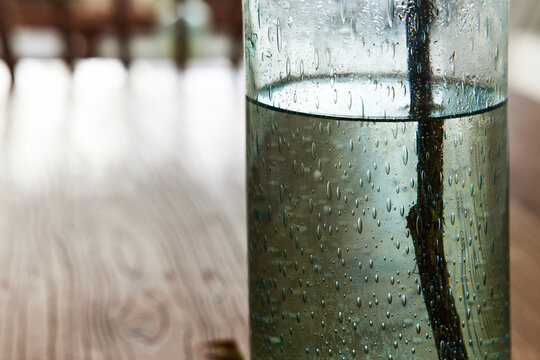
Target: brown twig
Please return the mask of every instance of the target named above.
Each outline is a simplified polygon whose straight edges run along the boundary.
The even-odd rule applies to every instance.
[[[455,307],[454,299],[451,293],[443,240],[444,231],[443,208],[443,154],[444,122],[430,119],[432,103],[430,57],[429,52],[430,40],[429,27],[432,9],[431,0],[413,0],[410,4],[407,19],[407,41],[409,52],[409,72],[411,104],[410,113],[412,118],[418,120],[417,144],[418,161],[417,174],[417,203],[411,209],[407,217],[407,224],[414,243],[416,260],[420,274],[422,291],[433,333],[439,359],[468,359],[460,324],[460,319]]]
[[[222,341],[211,341],[204,344],[204,358],[208,360],[244,360],[234,340],[224,340]]]

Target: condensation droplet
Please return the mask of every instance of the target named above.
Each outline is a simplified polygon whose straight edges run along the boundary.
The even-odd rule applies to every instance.
[[[403,159],[402,157],[404,165],[407,165],[408,161],[408,150],[406,146],[404,144],[403,149]]]
[[[388,0],[387,3],[387,8],[386,15],[387,25],[391,28],[393,27],[394,11],[394,0]]]
[[[326,59],[327,65],[330,65],[331,63],[331,54],[330,49],[327,48],[326,53]]]
[[[326,194],[328,199],[331,200],[332,196],[332,186],[330,181],[328,181],[327,184],[326,190]]]
[[[362,221],[362,219],[360,218],[358,218],[357,223],[357,229],[359,233],[362,233],[363,226]]]
[[[281,51],[282,41],[282,36],[281,31],[282,33],[281,26],[279,19],[276,24],[276,31],[277,49],[279,53]]]

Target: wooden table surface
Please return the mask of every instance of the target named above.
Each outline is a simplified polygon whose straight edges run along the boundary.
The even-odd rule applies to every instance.
[[[248,352],[248,324],[244,181],[243,104],[240,73],[223,63],[193,65],[180,75],[169,62],[136,62],[128,74],[115,60],[90,60],[79,63],[72,77],[60,62],[26,60],[18,68],[18,82],[11,98],[3,84],[0,99],[0,359],[91,360],[96,359],[135,360],[206,359],[209,341],[233,339],[243,354]],[[540,141],[540,105],[514,93],[510,105],[511,172],[512,359],[540,360],[540,241],[536,241],[540,232]],[[5,69],[0,69],[0,79],[6,78]]]

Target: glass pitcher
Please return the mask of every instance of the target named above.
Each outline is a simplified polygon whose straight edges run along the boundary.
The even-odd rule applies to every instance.
[[[251,359],[510,359],[509,320],[507,99],[507,0],[244,0],[247,137],[247,175]]]

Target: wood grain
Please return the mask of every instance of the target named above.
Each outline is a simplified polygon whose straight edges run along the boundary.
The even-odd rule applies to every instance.
[[[173,63],[138,61],[128,73],[116,60],[89,60],[77,64],[73,77],[60,61],[24,61],[20,64],[14,93],[8,98],[7,85],[0,88],[0,356],[2,360],[44,359],[48,360],[95,359],[143,360],[206,359],[208,341],[235,341],[244,355],[248,353],[248,331],[244,183],[243,110],[240,72],[223,63],[192,65],[179,75]],[[539,145],[536,138],[540,131],[540,105],[514,94],[510,103],[511,177],[512,359],[539,359],[540,300],[540,244],[536,239],[540,230]],[[0,69],[0,79],[8,73]]]
[[[540,133],[540,104],[517,94],[511,94],[509,105],[510,167],[510,251],[511,273],[511,297],[512,353],[513,359],[533,360],[540,359],[540,310],[538,306],[540,299],[540,245],[538,235],[540,231],[540,143],[537,138]]]
[[[235,149],[242,141],[223,137],[242,124],[238,75],[227,66],[216,66],[208,72],[195,66],[179,77],[173,64],[137,64],[129,75],[115,62],[82,63],[75,72],[73,84],[64,65],[53,62],[24,62],[18,70],[22,75],[10,101],[13,107],[2,122],[5,130],[1,146],[0,235],[0,359],[126,359],[197,359],[203,356],[205,343],[211,340],[235,339],[243,353],[247,353],[247,296],[244,201],[241,150]],[[209,81],[204,76],[211,76],[225,85],[218,93],[193,85],[188,96],[184,95],[188,82]],[[227,100],[215,97],[228,86],[235,89]],[[215,108],[205,107],[192,98],[200,98],[213,103]],[[108,79],[94,81],[93,76],[106,70]],[[51,74],[32,80],[32,76],[47,69]],[[153,84],[157,77],[163,80],[159,85]],[[54,80],[58,86],[45,85]]]

